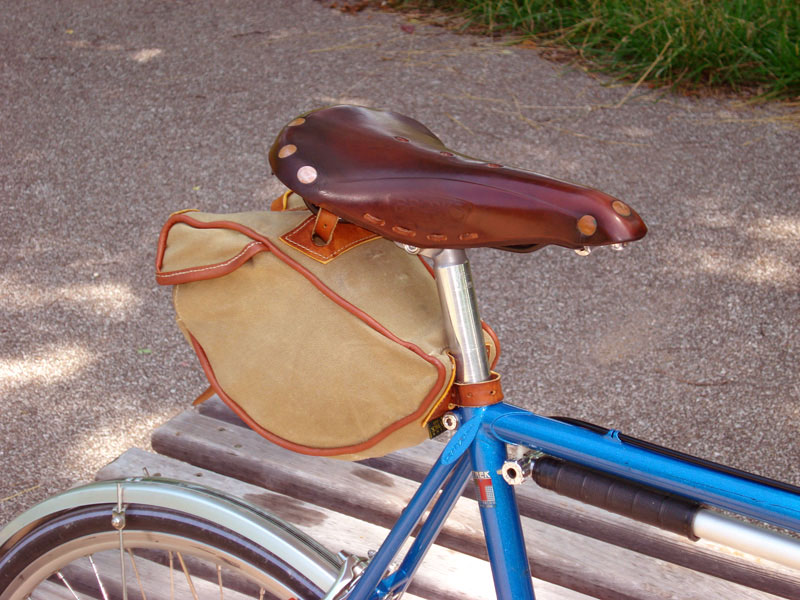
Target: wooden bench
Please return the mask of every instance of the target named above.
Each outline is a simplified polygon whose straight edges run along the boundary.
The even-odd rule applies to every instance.
[[[384,457],[356,463],[299,455],[273,445],[247,427],[215,397],[198,407],[184,412],[157,429],[152,436],[154,454],[133,448],[97,473],[98,480],[149,474],[200,482],[239,496],[276,514],[334,551],[344,549],[362,556],[377,548],[439,453],[440,445],[434,441]],[[704,542],[694,543],[680,537],[565,498],[527,482],[516,489],[537,598],[547,600],[576,600],[592,598],[620,600],[694,599],[751,599],[800,598],[800,572]],[[469,485],[422,565],[409,592],[429,599],[495,598],[473,489]]]

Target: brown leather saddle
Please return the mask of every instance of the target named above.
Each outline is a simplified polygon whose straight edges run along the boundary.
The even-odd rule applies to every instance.
[[[633,241],[642,238],[648,230],[640,217],[626,204],[602,192],[530,172],[468,157],[447,148],[430,130],[417,121],[397,113],[356,106],[343,105],[314,110],[291,121],[279,134],[268,156],[274,173],[287,187],[301,195],[312,210],[320,209],[389,239],[421,248],[492,247],[515,251],[532,251],[550,243],[573,249]]]

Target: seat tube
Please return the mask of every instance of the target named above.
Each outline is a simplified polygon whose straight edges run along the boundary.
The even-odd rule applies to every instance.
[[[473,281],[468,259],[464,249],[447,249],[445,250],[428,250],[423,253],[433,259],[436,279],[450,349],[456,359],[456,380],[461,383],[476,383],[490,380],[490,373]]]
[[[478,488],[480,511],[498,600],[533,600],[534,594],[514,489],[499,474],[506,457],[506,448],[504,443],[482,430],[477,435],[470,448],[473,477]],[[488,381],[491,377],[471,271],[465,250],[461,249],[423,251],[425,255],[433,259],[437,285],[450,349],[456,360],[456,380],[460,383],[476,383]],[[465,418],[479,418],[481,409],[463,408]]]
[[[514,488],[506,482],[500,474],[502,465],[506,458],[506,448],[504,443],[483,430],[476,437],[472,444],[470,452],[474,479],[477,487],[480,512],[497,596],[498,600],[535,600],[530,570]]]

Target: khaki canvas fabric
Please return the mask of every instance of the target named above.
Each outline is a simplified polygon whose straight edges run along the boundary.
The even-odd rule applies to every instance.
[[[179,325],[196,348],[214,389],[252,426],[272,440],[298,451],[352,459],[378,455],[421,442],[428,437],[426,419],[433,407],[444,398],[452,382],[452,361],[446,351],[446,340],[435,282],[422,262],[386,240],[378,238],[356,246],[324,265],[279,240],[281,236],[311,217],[307,210],[279,212],[256,212],[225,215],[191,212],[170,220],[162,234],[158,274],[160,283],[175,283],[174,300]],[[323,292],[325,288],[345,302],[337,302]]]

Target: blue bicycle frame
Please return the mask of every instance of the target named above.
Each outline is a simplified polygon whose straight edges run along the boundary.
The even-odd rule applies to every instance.
[[[535,598],[513,486],[507,483],[499,473],[507,457],[507,444],[520,445],[654,488],[800,532],[800,492],[790,486],[742,476],[725,468],[691,461],[639,446],[615,431],[602,432],[536,415],[504,403],[476,409],[462,408],[455,410],[461,424],[380,549],[375,555],[347,598],[353,600],[388,598],[404,590],[470,478],[477,484],[481,516],[498,600],[526,600]],[[384,577],[393,560],[440,490],[431,511],[399,567]],[[779,535],[766,531],[767,536]]]
[[[368,600],[393,597],[403,592],[470,478],[474,480],[497,596],[500,600],[527,600],[535,598],[514,489],[500,473],[508,457],[508,446],[518,446],[598,472],[659,493],[664,492],[697,504],[698,513],[691,518],[697,522],[700,512],[712,514],[706,528],[733,528],[715,539],[748,538],[747,549],[770,547],[769,556],[800,568],[800,541],[701,509],[700,505],[714,506],[800,533],[800,489],[711,463],[630,438],[615,430],[607,430],[587,424],[543,417],[501,402],[486,406],[455,408],[450,415],[458,424],[457,430],[382,545],[346,595],[349,600]],[[469,267],[464,251],[431,251],[451,348],[456,360],[456,380],[465,383],[487,382],[490,378]],[[399,551],[430,507],[430,511],[399,567],[389,570]]]

